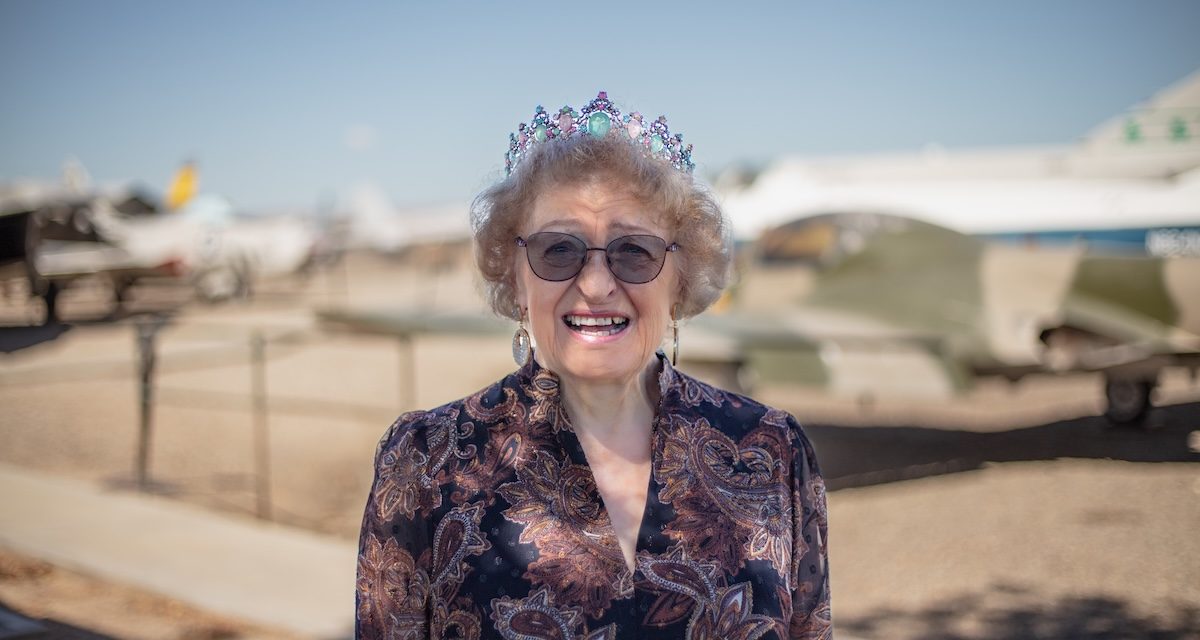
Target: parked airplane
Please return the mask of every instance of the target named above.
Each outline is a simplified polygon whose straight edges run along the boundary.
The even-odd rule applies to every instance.
[[[1098,126],[1077,146],[951,151],[934,146],[914,154],[890,154],[819,159],[782,159],[754,176],[732,170],[716,181],[738,237],[746,241],[789,220],[826,213],[882,213],[916,218],[965,233],[1026,244],[1087,243],[1095,248],[1158,255],[1200,255],[1200,75],[1198,71],[1145,103]]]
[[[77,182],[64,185],[24,182],[6,185],[0,193],[0,279],[24,278],[29,284],[28,293],[46,300],[46,323],[55,321],[58,292],[83,277],[104,277],[111,282],[115,302],[119,305],[130,285],[145,277],[177,279],[191,284],[203,298],[212,300],[249,293],[256,278],[298,271],[313,259],[318,235],[311,225],[293,217],[252,218],[237,216],[228,201],[212,195],[180,198],[175,187],[177,209],[165,213],[157,198],[142,190],[97,190]],[[194,170],[186,166],[190,182],[195,183]]]
[[[729,364],[752,372],[750,380],[815,385],[843,395],[940,397],[967,389],[977,376],[995,375],[1015,379],[1035,373],[1097,372],[1105,374],[1109,418],[1116,422],[1135,422],[1145,415],[1160,373],[1166,367],[1200,368],[1200,259],[1097,255],[1081,247],[1029,247],[994,244],[925,222],[877,214],[841,214],[799,219],[763,235],[725,313],[703,315],[692,321],[690,357]],[[771,270],[799,261],[815,266],[815,274],[806,285],[794,277],[786,289],[771,280],[770,296],[753,294],[754,280],[769,281]]]
[[[73,281],[83,277],[102,274],[111,280],[116,300],[120,300],[129,283],[136,279],[149,276],[178,277],[178,263],[169,260],[157,264],[133,261],[120,249],[102,241],[93,223],[92,204],[99,197],[124,216],[137,217],[153,214],[156,210],[155,199],[144,191],[125,189],[97,193],[90,191],[90,185],[70,179],[71,172],[66,172],[68,178],[62,185],[23,180],[0,187],[0,281],[9,295],[19,288],[12,286],[22,280],[26,282],[23,292],[30,296],[45,299],[47,323],[55,321],[57,294]],[[75,267],[67,268],[65,263],[74,261]]]
[[[467,204],[449,204],[401,209],[395,206],[381,188],[373,184],[362,184],[349,191],[338,205],[338,214],[348,228],[346,242],[352,248],[366,248],[387,253],[397,253],[417,247],[465,247],[471,237]]]

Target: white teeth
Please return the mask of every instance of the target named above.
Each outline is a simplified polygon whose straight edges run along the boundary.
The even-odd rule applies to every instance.
[[[625,324],[628,320],[626,318],[618,316],[590,316],[568,315],[565,318],[568,323],[575,326],[598,326],[621,325]]]

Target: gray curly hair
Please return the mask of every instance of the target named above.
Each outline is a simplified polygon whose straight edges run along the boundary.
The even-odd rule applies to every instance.
[[[718,299],[729,279],[732,250],[730,226],[713,194],[689,175],[663,161],[646,156],[632,144],[618,136],[593,137],[582,136],[540,145],[525,156],[508,177],[481,192],[470,207],[476,262],[481,273],[485,298],[496,314],[515,320],[521,316],[516,294],[516,239],[538,196],[551,187],[584,184],[600,179],[628,190],[639,201],[662,216],[658,219],[674,234],[669,239],[679,244],[680,317],[696,316]]]

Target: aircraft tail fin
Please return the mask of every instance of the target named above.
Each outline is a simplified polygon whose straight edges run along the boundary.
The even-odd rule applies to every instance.
[[[167,205],[169,210],[178,210],[195,196],[198,180],[198,173],[195,163],[187,160],[176,173],[167,191]]]
[[[1179,150],[1200,148],[1200,70],[1196,70],[1178,82],[1160,91],[1144,102],[1134,106],[1099,125],[1085,136],[1085,144],[1091,148],[1131,150],[1140,148],[1162,150],[1166,148]]]

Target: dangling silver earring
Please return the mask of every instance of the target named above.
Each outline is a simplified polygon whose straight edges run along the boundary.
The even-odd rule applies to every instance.
[[[526,314],[526,310],[522,307],[519,322],[519,326],[513,338],[512,345],[512,355],[514,360],[519,367],[523,367],[529,362],[531,351],[531,341],[530,336],[525,327]]]
[[[673,366],[677,365],[679,344],[677,310],[679,305],[678,303],[672,306],[671,311],[672,345],[672,359],[671,361]]]

